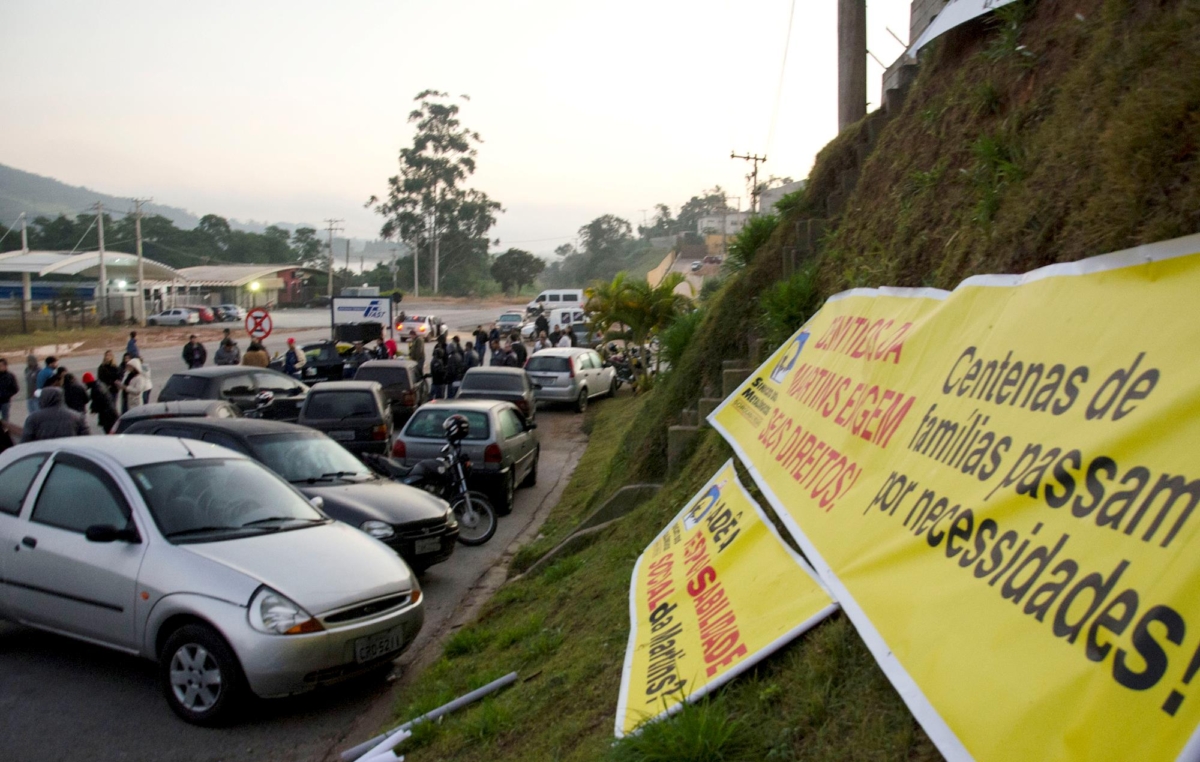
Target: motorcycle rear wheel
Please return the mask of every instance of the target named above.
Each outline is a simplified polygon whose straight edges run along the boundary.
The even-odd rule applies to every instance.
[[[486,543],[495,533],[497,526],[497,514],[491,502],[481,493],[473,491],[467,495],[456,498],[452,501],[451,506],[459,525],[458,542],[468,546],[477,546]]]

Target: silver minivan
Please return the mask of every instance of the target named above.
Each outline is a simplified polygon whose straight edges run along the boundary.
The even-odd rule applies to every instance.
[[[423,622],[421,591],[413,574],[396,552],[356,528],[330,519],[291,485],[253,460],[211,443],[157,436],[122,435],[54,439],[15,446],[0,455],[0,617],[157,661],[161,687],[170,707],[187,722],[209,725],[230,717],[250,693],[265,698],[299,693],[388,665],[414,640]]]
[[[611,396],[616,393],[618,386],[615,370],[604,362],[595,350],[584,348],[552,348],[537,352],[528,358],[525,369],[535,384],[535,398],[540,402],[573,404],[578,412],[584,412],[590,398],[605,395]]]

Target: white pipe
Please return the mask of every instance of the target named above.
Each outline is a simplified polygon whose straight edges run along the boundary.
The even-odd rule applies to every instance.
[[[380,735],[341,753],[339,758],[344,762],[351,762],[366,757],[365,762],[371,762],[370,755],[375,754],[387,747],[382,742],[402,732],[408,732],[415,724],[433,720],[457,710],[517,681],[517,672],[513,672],[412,720],[398,727],[389,733]]]

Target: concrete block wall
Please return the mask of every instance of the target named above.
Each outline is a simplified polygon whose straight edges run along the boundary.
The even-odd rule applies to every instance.
[[[947,4],[949,0],[913,0],[910,7],[910,17],[909,44],[911,45],[932,22]]]

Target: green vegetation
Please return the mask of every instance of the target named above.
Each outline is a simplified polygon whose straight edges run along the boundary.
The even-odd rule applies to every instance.
[[[901,112],[885,124],[865,121],[844,131],[821,152],[802,192],[787,197],[778,225],[754,245],[742,268],[709,292],[677,362],[651,393],[596,406],[591,422],[593,439],[538,550],[556,543],[591,506],[626,482],[659,480],[666,471],[666,428],[701,395],[719,395],[722,361],[748,358],[758,337],[772,349],[825,298],[849,287],[887,285],[952,287],[971,273],[1021,271],[1200,230],[1200,37],[1200,4],[1193,0],[1134,3],[1127,0],[1081,0],[1071,5],[1020,2],[997,16],[994,24],[967,27],[934,43]],[[730,452],[714,431],[704,431],[684,466],[656,496],[598,535],[591,545],[503,588],[461,638],[478,649],[443,658],[419,679],[397,714],[405,718],[515,668],[528,680],[494,698],[497,709],[474,708],[449,719],[408,753],[411,760],[845,760],[936,760],[939,756],[845,618],[835,616],[701,703],[624,743],[612,744],[612,727],[626,638],[629,576],[636,556]],[[796,245],[796,222],[822,218],[827,233],[797,274],[784,278],[783,249]],[[859,168],[867,135],[878,130],[878,140]],[[854,189],[845,195],[847,172],[858,174]]]
[[[492,261],[490,271],[491,275],[500,285],[506,294],[513,290],[518,293],[526,286],[532,284],[545,267],[545,262],[527,251],[515,248],[509,248],[505,253],[498,256]]]
[[[752,262],[755,255],[770,239],[778,224],[778,216],[768,215],[751,218],[728,246],[728,253],[724,264],[728,271],[735,272],[742,269]]]

